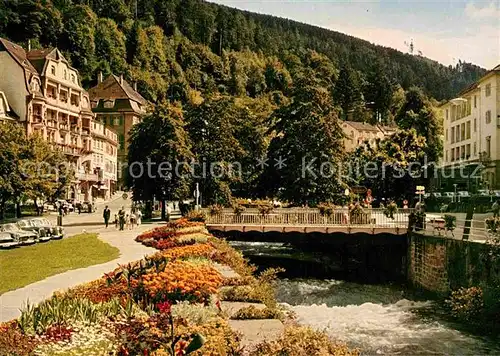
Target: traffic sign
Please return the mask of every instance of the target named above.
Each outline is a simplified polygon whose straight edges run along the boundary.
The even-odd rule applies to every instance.
[[[423,195],[426,193],[423,191],[418,191],[417,189],[416,194],[419,195]]]
[[[416,189],[418,191],[425,191],[425,186],[417,186]]]

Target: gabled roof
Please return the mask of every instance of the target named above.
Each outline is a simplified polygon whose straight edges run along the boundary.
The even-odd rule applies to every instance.
[[[359,131],[365,131],[378,132],[380,131],[379,128],[373,125],[366,123],[362,122],[348,121],[343,121],[347,124]]]
[[[95,101],[101,99],[129,99],[137,102],[141,104],[146,104],[146,100],[136,91],[130,85],[126,80],[113,74],[109,76],[103,81],[93,88],[89,89],[89,93],[91,100]]]
[[[50,59],[57,61],[62,61],[68,64],[68,67],[72,68],[62,54],[57,48],[49,48],[45,49],[41,49],[29,51],[27,54],[27,58],[32,62],[33,66],[37,69],[38,73],[42,74],[44,70],[47,60]]]
[[[0,38],[0,43],[11,56],[23,67],[27,70],[33,73],[37,73],[37,71],[33,65],[32,65],[27,57],[26,52],[22,47],[7,40],[3,38]]]

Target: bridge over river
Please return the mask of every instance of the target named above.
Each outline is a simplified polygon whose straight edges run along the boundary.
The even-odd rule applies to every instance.
[[[391,234],[402,235],[407,233],[409,222],[408,218],[413,209],[400,209],[390,217],[385,214],[383,209],[364,209],[361,213],[350,214],[348,209],[337,209],[328,215],[321,214],[319,209],[297,208],[277,208],[268,214],[262,215],[258,209],[247,209],[243,212],[238,214],[231,209],[224,209],[222,213],[212,214],[207,209],[203,209],[207,217],[206,223],[208,228],[213,231],[266,232],[292,232],[309,233],[313,232],[324,233],[340,233],[353,234],[357,233],[374,234]]]

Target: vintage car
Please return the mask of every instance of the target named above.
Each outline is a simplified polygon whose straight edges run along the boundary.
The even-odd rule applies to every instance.
[[[46,230],[45,231],[45,233],[53,239],[62,239],[64,235],[64,230],[62,227],[58,226],[54,226],[48,219],[44,218],[36,218],[29,220],[32,225],[40,229]]]
[[[25,231],[20,228],[16,223],[8,223],[6,224],[0,225],[0,232],[5,232],[10,233],[13,238],[18,241],[20,245],[28,245],[36,243],[38,240],[38,236],[36,232],[30,231]]]
[[[21,243],[16,239],[10,233],[6,232],[0,232],[0,249],[3,249],[12,248],[17,246]]]
[[[44,228],[44,227],[37,225],[33,222],[33,218],[29,220],[21,220],[17,222],[17,226],[24,231],[31,232],[29,231],[36,233],[38,236],[38,242],[45,242],[50,241],[52,237],[49,230]]]

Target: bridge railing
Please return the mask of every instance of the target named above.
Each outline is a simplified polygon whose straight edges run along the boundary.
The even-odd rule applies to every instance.
[[[350,214],[348,209],[336,209],[329,215],[322,215],[318,209],[290,208],[280,208],[274,210],[268,214],[263,215],[256,209],[248,209],[239,214],[234,213],[232,209],[224,209],[224,211],[218,214],[212,214],[206,209],[202,209],[207,217],[206,223],[220,225],[296,225],[315,226],[366,226],[389,227],[408,228],[408,216],[414,209],[400,209],[390,217],[386,215],[384,209],[364,209],[362,213]]]

